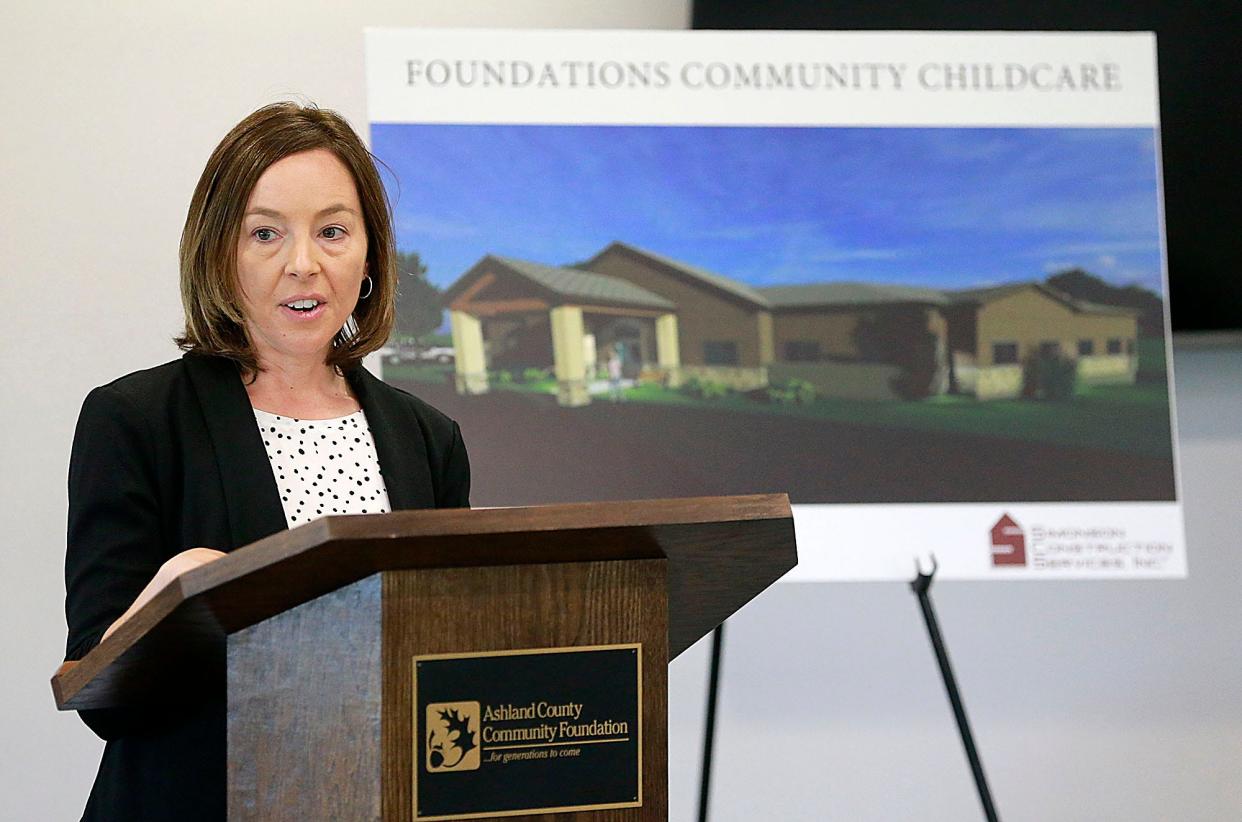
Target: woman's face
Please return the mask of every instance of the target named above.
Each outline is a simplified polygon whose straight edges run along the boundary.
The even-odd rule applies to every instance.
[[[246,205],[237,248],[237,268],[247,329],[261,366],[299,360],[323,363],[334,337],[355,308],[366,271],[367,235],[354,179],[344,164],[330,151],[319,149],[291,155],[270,166],[259,178]]]

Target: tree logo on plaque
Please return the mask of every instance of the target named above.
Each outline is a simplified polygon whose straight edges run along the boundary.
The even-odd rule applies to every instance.
[[[1026,565],[1025,536],[1023,530],[1006,512],[991,529],[991,547],[993,566]]]
[[[480,766],[480,751],[478,735],[480,724],[480,703],[476,701],[429,704],[426,709],[427,738],[425,768],[428,773],[477,770]]]

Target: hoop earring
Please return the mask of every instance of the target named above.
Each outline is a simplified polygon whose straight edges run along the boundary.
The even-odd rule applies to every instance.
[[[359,299],[364,300],[370,297],[373,292],[373,283],[372,279],[368,274],[364,278],[367,288],[366,292],[360,295]]]

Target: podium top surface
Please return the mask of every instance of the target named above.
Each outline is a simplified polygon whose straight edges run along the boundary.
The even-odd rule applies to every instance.
[[[230,634],[376,573],[396,570],[647,559],[668,559],[669,653],[671,659],[797,564],[792,517],[788,497],[784,494],[563,504],[532,507],[403,511],[387,514],[326,517],[246,545],[209,564],[182,574],[80,661],[64,663],[51,681],[59,709],[98,708],[126,703],[126,683],[157,668],[173,647],[206,648]]]

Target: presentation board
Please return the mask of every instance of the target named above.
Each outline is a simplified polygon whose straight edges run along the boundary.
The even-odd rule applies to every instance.
[[[916,559],[935,553],[944,579],[1176,578],[1187,573],[1176,461],[1161,210],[1159,132],[1154,38],[1148,34],[531,31],[377,29],[366,32],[371,149],[387,167],[402,269],[397,334],[385,358],[384,378],[428,400],[460,421],[470,446],[478,506],[783,491],[794,501],[801,557],[792,580],[909,579]]]

